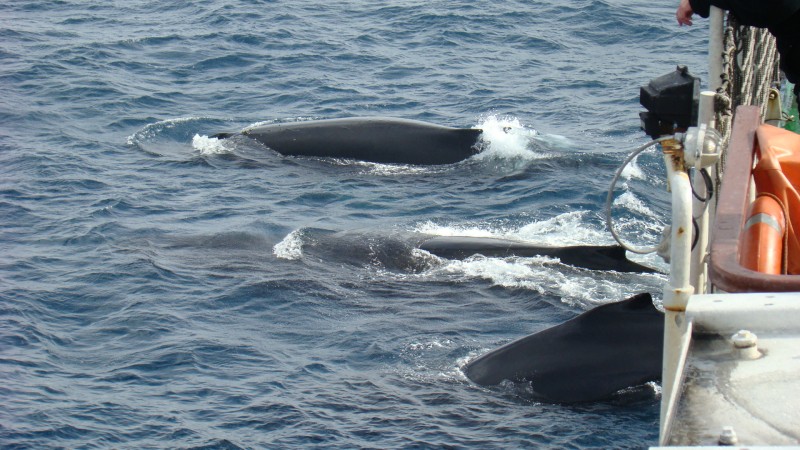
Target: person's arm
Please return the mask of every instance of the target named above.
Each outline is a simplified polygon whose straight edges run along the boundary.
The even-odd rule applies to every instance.
[[[676,13],[677,19],[680,25],[692,25],[692,15],[696,13],[702,17],[707,18],[710,12],[710,6],[713,4],[727,10],[727,1],[723,0],[681,0]]]
[[[675,15],[680,25],[692,25],[692,14],[697,14],[706,19],[710,13],[710,6],[715,6],[730,11],[734,15],[741,25],[745,25],[771,29],[791,27],[791,30],[796,30],[796,23],[787,23],[800,9],[800,0],[681,0]]]
[[[680,26],[685,25],[692,26],[692,16],[694,12],[689,0],[680,0],[680,3],[676,12],[676,18]]]

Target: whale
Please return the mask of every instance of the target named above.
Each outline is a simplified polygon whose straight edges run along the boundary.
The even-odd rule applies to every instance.
[[[558,259],[560,263],[583,269],[632,273],[656,273],[656,270],[628,259],[623,247],[612,245],[606,246],[582,245],[557,247],[536,245],[525,241],[492,237],[444,236],[413,232],[368,229],[336,231],[318,228],[303,228],[301,233],[303,250],[325,260],[348,263],[353,265],[376,264],[391,270],[418,272],[428,269],[428,262],[418,257],[414,250],[422,250],[442,259],[462,260],[479,255],[495,258],[544,256]]]
[[[462,369],[467,378],[478,385],[493,386],[505,381],[530,383],[533,395],[541,400],[556,403],[574,403],[601,400],[611,397],[620,390],[660,379],[664,324],[663,314],[656,309],[649,293],[643,293],[622,301],[598,306],[563,323],[527,336],[469,361]],[[585,245],[561,247],[540,246],[522,241],[490,237],[440,236],[422,233],[386,230],[359,230],[337,231],[315,228],[305,228],[297,231],[301,236],[303,254],[327,264],[378,265],[386,269],[419,272],[430,268],[427,258],[419,258],[415,251],[422,250],[438,257],[449,259],[464,259],[477,255],[492,257],[514,257],[546,256],[559,258],[561,263],[587,269],[653,273],[657,270],[627,260],[624,248],[616,246],[595,246]]]
[[[448,259],[463,259],[476,255],[480,255],[488,257],[509,257],[513,256],[524,257],[545,256],[559,259],[562,264],[593,270],[611,270],[619,272],[654,273],[658,271],[628,259],[624,248],[618,245],[599,246],[589,245],[563,246],[565,247],[535,245],[527,242],[500,238],[455,236],[438,236],[427,239],[419,244],[419,248],[437,256]]]
[[[505,381],[529,383],[534,396],[544,401],[556,403],[579,403],[608,399],[621,390],[653,381],[659,381],[661,377],[664,323],[664,315],[654,307],[650,293],[642,293],[622,301],[598,306],[563,323],[512,342],[468,362],[462,369],[467,378],[478,385],[493,386]]]
[[[225,139],[238,135],[246,136],[285,156],[296,156],[353,159],[368,162],[419,165],[437,165],[452,164],[465,160],[481,151],[482,145],[480,138],[483,130],[476,128],[455,128],[414,120],[384,117],[354,117],[269,124],[247,128],[237,133],[220,133],[210,136],[219,139]]]

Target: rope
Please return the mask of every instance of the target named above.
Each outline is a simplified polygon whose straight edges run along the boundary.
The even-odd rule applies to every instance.
[[[775,40],[768,30],[744,26],[739,24],[730,12],[727,16],[724,34],[723,51],[721,55],[723,71],[721,82],[715,97],[715,127],[722,137],[722,144],[726,149],[730,139],[733,113],[739,105],[761,105],[760,113],[763,121],[765,117],[770,89],[780,81],[779,58]],[[717,183],[716,190],[719,191],[726,155],[723,151],[720,162],[716,167],[715,176]]]

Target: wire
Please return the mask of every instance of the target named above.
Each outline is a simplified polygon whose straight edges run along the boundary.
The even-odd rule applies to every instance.
[[[713,183],[711,179],[710,175],[707,170],[703,168],[699,171],[705,183],[706,193],[705,197],[702,197],[695,191],[693,183],[693,176],[689,176],[689,180],[692,191],[692,193],[697,200],[701,202],[706,202],[710,200],[713,196],[714,192]],[[694,168],[691,169],[693,173]]]
[[[633,247],[622,241],[614,228],[611,213],[611,209],[613,197],[613,193],[617,182],[626,166],[635,158],[640,154],[652,146],[666,140],[674,139],[674,136],[664,136],[647,143],[637,148],[625,159],[623,163],[617,171],[613,179],[609,188],[605,206],[606,218],[606,223],[609,230],[616,242],[625,249],[634,253],[641,254],[648,254],[658,251],[658,246],[641,248]]]

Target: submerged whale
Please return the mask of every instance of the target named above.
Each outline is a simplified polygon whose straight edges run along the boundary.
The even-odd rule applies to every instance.
[[[358,117],[271,124],[248,128],[239,133],[219,133],[211,137],[222,139],[241,134],[254,139],[282,155],[342,158],[360,160],[370,162],[427,165],[451,164],[467,159],[481,150],[479,139],[483,130],[472,128],[453,128],[414,120],[379,117]]]
[[[664,316],[654,307],[650,294],[644,293],[616,303],[599,306],[561,324],[510,343],[469,362],[463,369],[466,376],[475,383],[488,386],[498,384],[504,380],[523,382],[529,382],[535,394],[545,400],[560,403],[588,402],[605,399],[622,389],[661,379]]]
[[[420,271],[427,267],[426,262],[415,256],[414,250],[419,249],[444,259],[464,259],[477,255],[489,257],[525,257],[544,256],[557,258],[564,264],[591,270],[611,270],[619,272],[652,273],[657,271],[627,259],[625,250],[618,246],[601,246],[585,245],[560,247],[535,245],[524,241],[489,237],[445,236],[408,232],[364,230],[335,231],[313,228],[303,229],[303,248],[321,256],[325,259],[355,264],[376,263],[389,269]]]
[[[606,246],[583,245],[559,247],[534,245],[526,242],[506,239],[479,237],[438,236],[426,240],[419,244],[419,248],[440,257],[451,259],[463,259],[478,254],[489,257],[504,257],[517,256],[521,257],[544,256],[558,258],[561,263],[592,270],[610,270],[622,272],[655,273],[655,270],[627,259],[625,249],[618,245]]]

